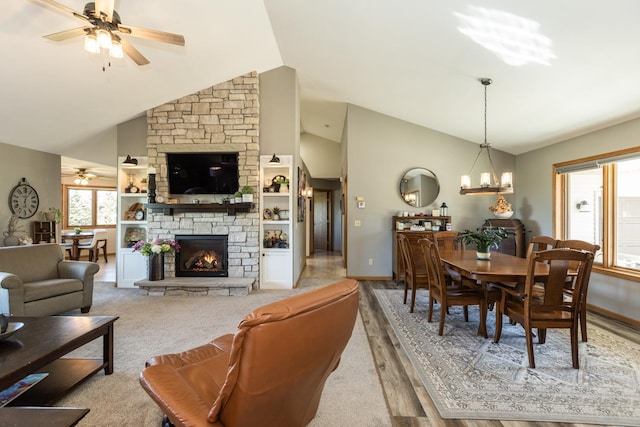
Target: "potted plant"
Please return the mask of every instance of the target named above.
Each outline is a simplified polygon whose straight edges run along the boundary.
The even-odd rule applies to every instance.
[[[476,250],[477,258],[481,260],[490,260],[490,249],[495,246],[503,239],[515,235],[515,233],[507,230],[503,227],[480,227],[474,231],[466,230],[459,234],[458,239],[459,240],[466,244],[475,244]]]
[[[53,207],[49,207],[47,211],[41,212],[44,217],[46,221],[54,221],[57,223],[55,224],[60,224],[62,219],[62,212],[59,208]]]
[[[277,184],[279,188],[278,192],[284,193],[288,193],[289,191],[289,179],[287,178],[281,177],[276,180],[275,184]]]
[[[276,207],[275,206],[272,210],[273,216],[273,220],[280,220],[280,208]]]
[[[241,192],[240,191],[236,191],[238,192],[234,193],[234,202],[237,203],[241,203],[243,198],[243,196]]]
[[[246,185],[242,187],[240,191],[241,193],[242,202],[253,203],[253,195],[254,191],[253,187]]]

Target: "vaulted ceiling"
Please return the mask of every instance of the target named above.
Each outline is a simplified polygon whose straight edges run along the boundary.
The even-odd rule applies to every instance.
[[[492,0],[477,2],[462,0],[334,0],[316,1],[282,0],[189,1],[159,0],[150,1],[116,0],[115,6],[124,24],[183,34],[187,44],[182,47],[131,37],[126,38],[152,63],[138,67],[130,59],[114,60],[84,52],[82,36],[60,42],[45,40],[44,35],[82,26],[83,22],[39,0],[15,0],[4,2],[0,22],[0,77],[0,142],[56,153],[141,114],[148,109],[253,70],[263,72],[282,65],[297,69],[300,86],[302,130],[339,142],[347,102],[481,144],[482,140],[484,97],[479,77],[493,78],[488,90],[487,138],[494,148],[517,154],[636,117],[640,114],[640,57],[638,53],[640,4],[637,0],[617,0],[613,3],[600,0]],[[82,11],[85,2],[76,0],[57,0],[71,9]]]

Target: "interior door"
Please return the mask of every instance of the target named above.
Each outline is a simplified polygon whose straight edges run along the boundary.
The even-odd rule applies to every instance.
[[[314,233],[313,232],[314,247],[313,245],[315,251],[332,251],[332,241],[331,236],[332,230],[331,215],[332,209],[331,196],[332,192],[330,190],[314,189],[313,205]]]

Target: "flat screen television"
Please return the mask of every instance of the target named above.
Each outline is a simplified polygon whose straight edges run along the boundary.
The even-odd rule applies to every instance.
[[[239,185],[238,153],[213,153],[203,152],[191,153],[167,153],[167,163],[169,190],[170,194],[186,194],[190,195],[199,194],[222,194],[229,195],[238,191]]]

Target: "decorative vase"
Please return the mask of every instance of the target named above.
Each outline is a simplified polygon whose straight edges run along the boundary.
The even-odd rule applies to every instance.
[[[241,201],[245,203],[253,203],[253,194],[242,194],[242,198]]]
[[[153,281],[164,280],[164,253],[155,254],[148,257],[148,280]]]
[[[508,219],[512,217],[514,213],[513,211],[505,211],[507,212],[503,212],[497,213],[499,212],[494,212],[494,216],[501,219]]]
[[[478,260],[490,260],[491,256],[490,248],[488,247],[477,247],[476,252],[476,256]]]

